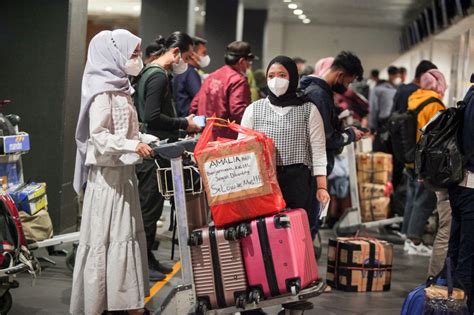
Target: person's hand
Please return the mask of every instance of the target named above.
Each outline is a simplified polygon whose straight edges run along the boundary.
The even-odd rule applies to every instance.
[[[359,141],[360,140],[367,135],[366,134],[366,133],[359,129],[355,127],[352,127],[352,129],[355,135],[355,141]]]
[[[196,133],[200,131],[201,131],[201,127],[196,124],[193,119],[195,116],[196,115],[192,114],[187,117],[186,118],[188,122],[188,126],[186,130],[189,133]]]
[[[143,158],[147,158],[152,156],[153,155],[153,151],[151,147],[148,145],[140,142],[136,148],[136,153],[140,155]]]
[[[317,190],[316,197],[319,202],[325,204],[329,202],[330,198],[330,196],[327,190],[321,188]]]

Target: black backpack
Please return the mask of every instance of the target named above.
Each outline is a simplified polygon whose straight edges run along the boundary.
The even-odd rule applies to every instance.
[[[391,139],[393,155],[399,161],[405,163],[415,163],[416,137],[419,113],[427,106],[435,102],[442,104],[442,101],[435,97],[431,97],[419,105],[415,110],[411,110],[401,113],[397,112],[393,113],[388,122],[388,128]]]
[[[444,189],[459,184],[464,178],[464,166],[472,152],[465,154],[462,143],[462,133],[466,103],[462,101],[457,104],[458,106],[441,111],[425,128],[416,150],[416,159],[415,166],[418,177],[424,181],[427,185],[436,189]],[[466,98],[470,103],[474,92],[471,88]]]

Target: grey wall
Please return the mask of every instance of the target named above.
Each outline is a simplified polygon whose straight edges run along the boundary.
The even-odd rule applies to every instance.
[[[87,11],[87,0],[50,0],[46,1],[28,0],[0,1],[0,98],[8,98],[14,102],[2,112],[19,114],[22,120],[19,127],[31,135],[31,151],[23,158],[25,179],[47,182],[49,209],[56,233],[74,224],[76,217],[76,209],[73,203],[72,183],[75,147],[74,134],[80,102],[80,85],[84,61]]]
[[[188,0],[142,0],[142,4],[140,24],[140,36],[142,39],[142,49],[144,50],[149,43],[159,35],[166,36],[170,35],[173,31],[180,31],[187,32]]]
[[[252,48],[252,52],[261,59],[253,61],[253,69],[257,69],[262,68],[264,37],[265,26],[267,17],[267,10],[260,10],[246,9],[244,12],[244,21],[243,40],[249,42]],[[264,68],[266,65],[263,65]]]
[[[238,0],[206,0],[206,16],[204,30],[204,37],[208,42],[207,47],[209,54],[212,58],[210,66],[206,68],[206,72],[211,72],[222,66],[224,62],[225,47],[236,39],[236,28],[237,14]]]

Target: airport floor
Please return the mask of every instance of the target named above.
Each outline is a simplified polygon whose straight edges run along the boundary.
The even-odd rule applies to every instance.
[[[401,245],[396,245],[395,250],[391,290],[387,292],[373,293],[347,293],[334,290],[310,300],[314,305],[314,309],[305,312],[305,314],[345,315],[349,314],[366,315],[393,315],[400,314],[400,308],[407,293],[425,279],[428,262],[428,258],[416,256],[409,256],[404,253]],[[32,285],[32,279],[27,275],[21,275],[17,279],[20,283],[20,287],[12,290],[13,300],[13,306],[9,314],[16,315],[45,315],[68,314],[68,308],[70,299],[72,278],[72,272],[67,269],[64,257],[53,257],[56,261],[57,265],[42,264],[46,267]],[[166,283],[152,283],[152,296],[146,307],[151,310],[153,314],[160,314],[160,306],[172,288],[179,280],[180,274],[178,271],[173,278]],[[175,262],[170,260],[171,243],[170,238],[170,233],[166,231],[167,221],[165,227],[159,231],[161,242],[159,256],[162,260],[174,266]],[[324,245],[323,255],[319,262],[320,272],[323,278],[326,273],[326,259],[327,239],[332,236],[332,232],[324,229],[322,235]],[[269,314],[277,314],[279,308],[264,309]],[[45,251],[41,250],[36,252],[36,256],[46,255]],[[68,245],[65,249],[70,249],[71,245]]]

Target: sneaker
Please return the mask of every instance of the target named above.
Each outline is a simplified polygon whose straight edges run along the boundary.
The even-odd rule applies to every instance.
[[[415,244],[411,242],[410,246],[409,244],[408,255],[412,255],[425,256],[430,257],[432,254],[432,249],[422,243],[415,245]]]
[[[411,240],[407,239],[406,239],[404,243],[404,251],[408,251],[410,247],[411,243],[412,244]]]
[[[158,220],[156,225],[157,227],[158,228],[164,227],[163,226],[163,221],[162,220]]]
[[[161,281],[165,279],[166,277],[166,275],[162,273],[161,272],[150,268],[149,271],[149,280],[152,281]]]

